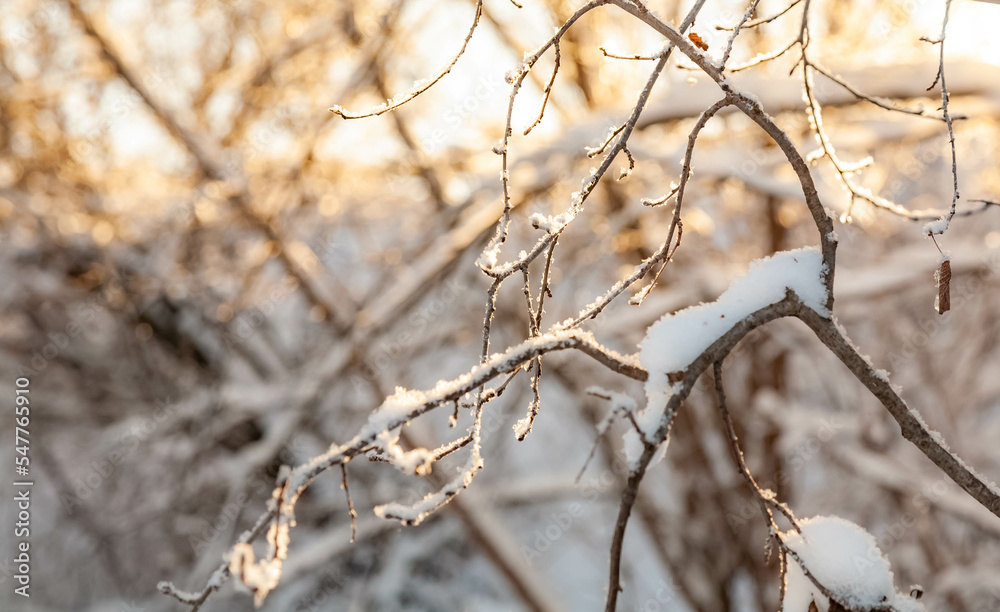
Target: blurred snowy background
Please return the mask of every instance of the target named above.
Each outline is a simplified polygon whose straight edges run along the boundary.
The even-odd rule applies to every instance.
[[[234,539],[262,511],[280,464],[296,464],[348,438],[394,386],[425,388],[477,362],[487,279],[473,264],[499,213],[499,158],[489,150],[501,135],[509,90],[502,76],[580,5],[575,2],[490,0],[468,53],[440,84],[395,114],[347,123],[326,110],[335,103],[361,110],[432,74],[457,50],[474,14],[474,1],[158,0],[0,0],[0,397],[11,398],[17,371],[32,376],[33,593],[29,604],[12,594],[10,529],[0,530],[0,606],[5,610],[168,611],[186,608],[156,593],[159,579],[199,590]],[[593,383],[642,398],[642,387],[574,354],[547,357],[534,433],[518,443],[511,428],[531,399],[526,380],[518,380],[486,412],[485,471],[453,504],[415,529],[373,517],[373,505],[422,497],[459,459],[418,480],[379,463],[352,462],[351,489],[360,517],[355,545],[338,476],[321,476],[301,501],[282,583],[261,610],[439,611],[592,610],[603,608],[608,549],[624,474],[619,427],[601,439],[594,461],[575,483],[607,406],[582,391]],[[1000,611],[1000,525],[902,439],[887,412],[799,323],[784,320],[753,333],[727,361],[727,393],[751,469],[802,517],[836,513],[869,529],[893,564],[898,588],[923,584],[928,610]],[[860,346],[964,457],[993,479],[1000,478],[1000,209],[956,220],[941,244],[953,253],[952,313],[934,313],[936,250],[916,225],[858,203],[841,234],[836,313]],[[778,567],[764,558],[765,529],[754,499],[734,469],[707,381],[677,418],[667,458],[646,477],[626,546],[621,611],[764,611],[778,608]],[[590,327],[610,347],[631,354],[650,323],[669,311],[716,297],[753,259],[816,241],[797,182],[774,147],[745,117],[729,114],[710,124],[697,147],[680,251],[641,308],[618,302]],[[540,62],[515,109],[512,176],[516,209],[508,255],[535,242],[528,215],[561,213],[594,162],[584,154],[629,112],[649,68],[643,63],[604,58],[600,52],[647,53],[658,49],[658,37],[618,9],[590,13],[570,34],[544,122],[526,139],[551,68],[551,55]],[[581,218],[561,240],[545,322],[572,316],[661,243],[671,212],[638,204],[670,190],[696,113],[719,98],[714,84],[673,66],[657,86],[631,145],[638,167],[627,181],[602,183]],[[813,55],[869,93],[936,109],[926,90],[937,70],[936,48],[918,40],[939,32],[943,1],[817,0]],[[856,101],[818,77],[827,127],[844,158],[875,157],[861,183],[914,210],[949,205],[951,180],[946,131],[940,122],[900,116]],[[946,64],[954,112],[963,198],[1000,198],[1000,37],[1000,5],[955,0]],[[737,77],[807,152],[814,147],[791,57]],[[735,61],[782,46],[798,32],[798,8],[781,20],[740,36]],[[500,351],[528,333],[519,286],[501,292],[493,348]],[[694,30],[717,46],[746,5],[710,0]],[[432,446],[449,439],[447,410],[407,429],[412,443]],[[840,216],[850,201],[826,164],[815,167],[825,203]],[[227,585],[203,610],[253,610],[252,598]],[[688,2],[651,2],[666,19],[687,12]],[[762,0],[762,16],[781,11],[785,0]],[[13,421],[0,420],[4,441],[13,438]],[[13,524],[13,506],[3,504],[4,525]]]

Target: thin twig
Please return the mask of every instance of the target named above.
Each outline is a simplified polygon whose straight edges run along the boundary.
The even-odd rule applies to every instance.
[[[802,532],[795,516],[786,505],[778,501],[772,492],[761,488],[757,483],[747,465],[727,407],[722,376],[722,361],[716,361],[713,366],[714,381],[718,404],[730,446],[731,453],[738,471],[747,482],[761,506],[762,513],[769,522],[776,537],[776,527],[771,509],[775,509],[782,513],[789,521],[797,532]]]
[[[658,59],[657,54],[647,54],[643,55],[639,54],[627,55],[613,53],[608,51],[604,46],[600,46],[599,49],[605,57],[616,59],[629,60],[642,60],[646,61]]]
[[[778,13],[769,17],[755,20],[747,23],[742,27],[746,28],[754,28],[774,21],[784,15],[801,2],[803,0],[794,0],[788,6]],[[733,31],[735,28],[731,26],[716,25],[716,30],[729,31]]]
[[[957,204],[960,197],[958,181],[957,152],[952,118],[949,111],[949,102],[950,96],[947,86],[944,61],[945,61],[945,42],[948,22],[950,16],[951,0],[945,0],[945,10],[939,39],[935,42],[939,47],[939,67],[935,80],[928,89],[932,89],[939,80],[941,85],[942,113],[947,124],[951,156],[951,166],[953,182],[952,199],[950,208],[947,214],[943,216],[938,223],[925,225],[925,231],[930,235],[936,234],[941,235],[950,227],[950,223],[956,214]]]
[[[743,17],[737,25],[733,28],[732,33],[727,40],[727,44],[722,57],[717,65],[723,70],[731,54],[735,40],[738,36],[740,31],[743,26],[750,18],[756,10],[760,0],[752,0],[747,9]]]
[[[380,115],[396,109],[411,101],[435,85],[450,72],[466,50],[480,21],[482,14],[482,0],[478,0],[474,19],[458,51],[435,76],[428,80],[420,81],[407,92],[367,111],[356,112],[345,109],[339,105],[335,105],[327,110],[345,119],[354,119],[370,117]]]
[[[554,67],[550,78],[543,91],[543,100],[537,117],[535,121],[523,131],[523,135],[527,136],[542,120],[550,95],[551,91],[560,67],[560,60],[561,60],[559,43],[555,42],[553,46],[554,50]]]
[[[353,544],[355,542],[357,534],[357,514],[349,490],[347,476],[347,461],[341,464],[342,479],[341,486],[344,491],[348,507],[351,524],[351,531],[352,533],[350,542]]]

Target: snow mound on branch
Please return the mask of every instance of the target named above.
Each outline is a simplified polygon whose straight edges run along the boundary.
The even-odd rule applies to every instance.
[[[826,268],[818,248],[809,247],[783,252],[752,262],[744,275],[734,280],[728,289],[714,302],[697,305],[666,315],[650,326],[640,346],[640,364],[650,374],[646,384],[647,406],[637,417],[637,422],[650,440],[662,421],[664,410],[673,392],[673,385],[668,382],[667,375],[684,370],[711,345],[745,317],[760,309],[784,299],[788,289],[792,290],[804,304],[823,316],[829,316],[826,306],[827,294],[824,279]],[[644,448],[637,432],[630,431],[625,434],[625,454],[631,466],[635,466]]]
[[[894,588],[893,573],[888,562],[878,547],[875,538],[863,528],[840,517],[820,516],[800,521],[801,534],[790,530],[782,536],[785,543],[796,555],[812,576],[838,601],[853,610],[892,610],[898,612],[923,612],[923,606],[911,597],[897,593]],[[815,602],[820,612],[828,612],[830,605],[829,600],[803,571],[799,563],[790,554],[787,560],[786,589],[783,612],[808,612],[811,603]]]
[[[663,317],[650,327],[640,347],[640,362],[647,371],[667,373],[681,371],[738,322],[755,311],[782,300],[788,288],[794,291],[805,304],[823,316],[829,315],[826,309],[827,294],[823,279],[825,268],[820,251],[814,247],[780,252],[768,258],[755,260],[744,275],[734,280],[730,286],[716,301],[691,307]]]

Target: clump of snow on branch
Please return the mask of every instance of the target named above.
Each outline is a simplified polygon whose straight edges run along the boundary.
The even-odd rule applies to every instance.
[[[753,261],[745,275],[734,280],[730,286],[716,301],[691,307],[663,317],[650,327],[640,347],[640,362],[650,372],[667,373],[681,371],[735,324],[755,311],[784,299],[788,289],[792,290],[804,304],[824,316],[828,315],[826,308],[827,293],[823,280],[825,270],[820,250],[811,247],[777,253],[771,257]]]
[[[519,441],[524,439],[527,435],[531,433],[531,428],[534,421],[534,417],[530,412],[514,423],[514,436],[516,436]]]
[[[374,507],[374,514],[380,518],[398,520],[405,525],[418,525],[436,510],[445,504],[462,490],[468,487],[479,470],[483,468],[483,459],[475,448],[473,454],[469,459],[464,467],[457,476],[441,489],[427,495],[415,504],[409,505],[394,502]]]
[[[569,212],[551,216],[538,213],[531,214],[530,221],[532,227],[543,230],[550,234],[555,233],[563,228],[572,218]]]
[[[499,240],[487,246],[476,261],[476,265],[480,268],[486,270],[491,270],[496,267],[500,253],[500,245]]]
[[[944,217],[935,221],[926,223],[923,227],[923,233],[927,235],[941,235],[947,230],[950,224],[950,219]]]
[[[783,612],[808,612],[811,604],[815,603],[820,612],[827,612],[830,608],[830,601],[803,570],[803,565],[814,580],[840,603],[852,610],[892,610],[896,612],[919,612],[924,610],[923,606],[911,597],[896,592],[889,563],[877,545],[875,538],[863,528],[840,517],[820,516],[798,522],[802,533],[792,530],[783,534],[782,539],[795,556],[789,554]]]
[[[256,562],[253,547],[247,543],[240,543],[235,545],[231,553],[229,568],[232,574],[239,578],[237,584],[254,594],[255,602],[257,606],[261,605],[269,592],[277,586],[281,575],[282,559],[263,560]]]
[[[433,452],[425,448],[417,448],[406,452],[399,445],[400,430],[396,428],[394,432],[386,431],[379,434],[375,443],[385,454],[385,458],[404,473],[410,475],[423,475],[430,472],[430,467],[434,458]]]
[[[523,440],[531,430],[532,424],[532,416],[530,414],[518,420],[513,427],[513,429],[518,440]]]
[[[821,252],[816,248],[808,247],[777,253],[771,257],[753,261],[744,275],[736,279],[716,301],[687,308],[676,313],[666,315],[650,326],[640,346],[640,362],[650,375],[645,387],[648,406],[638,415],[637,422],[647,438],[652,438],[662,419],[664,410],[673,392],[673,386],[668,379],[669,374],[682,371],[717,340],[740,321],[754,312],[784,299],[788,290],[793,291],[804,304],[823,316],[829,315],[826,308],[827,294],[823,279],[826,271]],[[625,454],[632,466],[642,453],[642,443],[637,432],[630,431],[625,434]]]

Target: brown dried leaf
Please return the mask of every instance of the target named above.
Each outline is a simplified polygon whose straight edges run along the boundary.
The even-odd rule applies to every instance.
[[[709,49],[709,45],[696,33],[692,32],[688,36],[691,41],[700,49],[703,51],[707,51]]]

